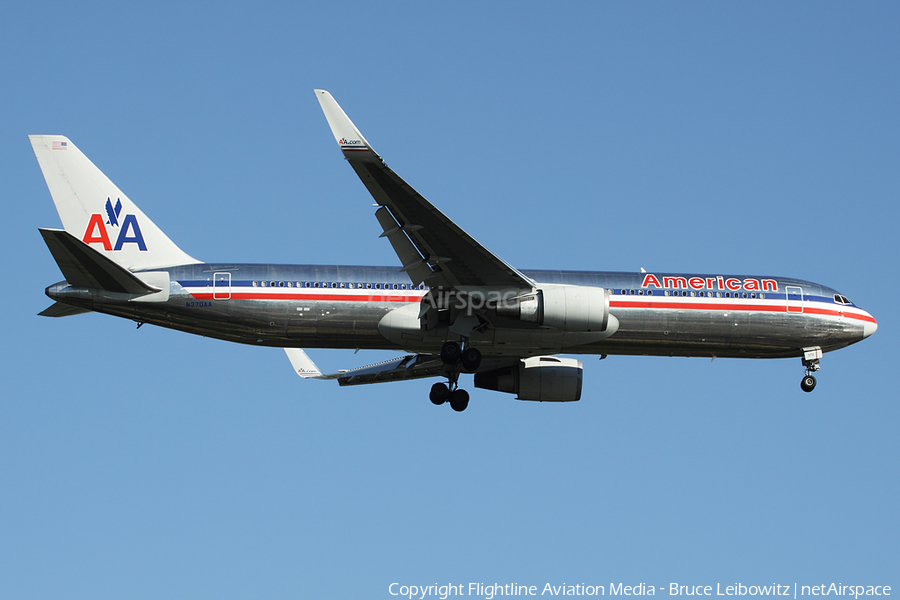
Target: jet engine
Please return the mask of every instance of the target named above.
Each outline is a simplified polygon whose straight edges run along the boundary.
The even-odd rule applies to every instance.
[[[496,311],[499,316],[530,322],[570,332],[602,332],[607,329],[609,322],[609,291],[603,288],[571,285],[546,285],[532,293],[504,301],[498,302]]]
[[[559,402],[577,401],[581,398],[583,367],[581,360],[544,356],[524,358],[513,366],[475,374],[474,383],[475,387],[497,391],[517,394],[517,399],[522,400]]]

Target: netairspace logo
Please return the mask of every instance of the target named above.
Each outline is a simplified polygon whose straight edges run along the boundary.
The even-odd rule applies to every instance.
[[[563,583],[558,585],[547,583],[542,586],[513,583],[504,584],[494,583],[490,584],[480,583],[456,584],[408,585],[395,582],[389,585],[389,595],[422,600],[431,597],[443,600],[457,596],[471,596],[492,600],[499,597],[518,596],[606,596],[608,590],[609,596],[648,596],[666,593],[670,596],[787,596],[796,599],[803,596],[837,596],[852,597],[856,600],[863,596],[891,596],[891,586],[877,585],[847,585],[836,583],[814,585],[784,584],[746,585],[742,583],[706,585],[687,585],[676,583],[658,587],[643,582],[636,585],[626,585],[622,583],[598,584],[594,585],[582,583],[576,584]]]

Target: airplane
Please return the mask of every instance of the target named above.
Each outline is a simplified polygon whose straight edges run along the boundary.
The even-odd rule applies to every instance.
[[[44,291],[56,302],[39,314],[58,318],[92,311],[237,343],[284,348],[295,372],[304,379],[336,380],[342,386],[434,377],[447,380],[433,384],[428,398],[436,405],[447,403],[458,413],[468,408],[469,394],[459,386],[461,374],[474,374],[474,387],[514,394],[521,400],[555,402],[578,401],[582,394],[583,362],[559,355],[638,355],[722,358],[800,358],[805,371],[800,389],[812,392],[823,354],[858,342],[876,332],[877,320],[838,291],[812,282],[786,277],[685,273],[519,270],[485,248],[390,169],[326,90],[314,91],[342,154],[375,200],[375,217],[398,259],[400,267],[206,263],[183,252],[65,136],[30,135],[32,146],[64,229],[38,229],[65,278]],[[363,367],[323,375],[303,348],[379,349],[406,352],[404,356]]]

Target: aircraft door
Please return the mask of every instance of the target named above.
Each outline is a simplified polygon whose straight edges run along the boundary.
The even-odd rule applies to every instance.
[[[787,312],[796,312],[803,313],[803,291],[801,287],[797,286],[786,286],[786,308]]]
[[[231,272],[215,272],[213,278],[213,300],[229,300],[231,297]]]

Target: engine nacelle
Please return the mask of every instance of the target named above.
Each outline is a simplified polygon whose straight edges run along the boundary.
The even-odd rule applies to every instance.
[[[497,315],[504,317],[513,318],[571,332],[604,332],[609,324],[609,291],[603,288],[571,285],[544,285],[533,293],[497,304]]]
[[[577,401],[581,398],[583,370],[582,362],[575,359],[546,356],[538,356],[520,360],[517,365],[487,372],[475,374],[475,387],[509,393],[515,393],[520,400],[560,402]]]

